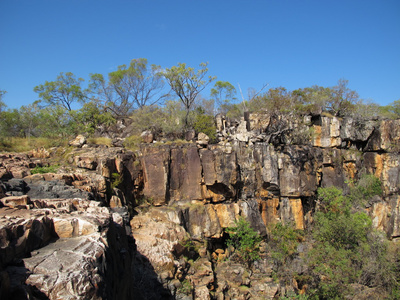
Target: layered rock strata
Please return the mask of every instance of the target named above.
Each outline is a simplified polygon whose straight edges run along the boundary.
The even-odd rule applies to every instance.
[[[61,154],[74,168],[74,173],[30,175],[30,169],[41,164],[58,150],[47,153],[42,151],[29,155],[2,155],[0,162],[0,195],[3,213],[0,220],[1,244],[1,293],[21,294],[52,299],[82,297],[104,299],[126,299],[134,294],[139,299],[235,299],[271,299],[279,293],[280,288],[272,278],[272,272],[265,251],[261,261],[250,270],[227,259],[233,251],[225,246],[226,228],[231,227],[239,217],[245,217],[262,236],[268,235],[269,225],[282,222],[303,230],[311,222],[318,187],[337,186],[348,192],[352,184],[366,174],[374,174],[383,183],[383,195],[372,198],[363,208],[371,215],[375,227],[386,232],[388,238],[395,239],[400,236],[400,168],[399,161],[400,139],[400,122],[396,120],[362,120],[320,116],[306,116],[303,120],[257,114],[246,114],[239,123],[231,123],[221,116],[217,117],[219,144],[209,145],[204,137],[200,143],[174,144],[156,143],[142,145],[138,154],[119,148],[94,148],[86,145]],[[192,253],[185,252],[189,242],[201,247]],[[126,207],[130,207],[131,217],[127,216]],[[60,288],[65,281],[72,282]],[[136,242],[130,237],[131,231]]]

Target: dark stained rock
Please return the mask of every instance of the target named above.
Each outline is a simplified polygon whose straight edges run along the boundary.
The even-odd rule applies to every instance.
[[[167,189],[169,169],[170,149],[166,146],[164,147],[147,147],[142,150],[144,150],[141,159],[141,164],[143,168],[143,180],[144,182],[143,195],[149,199],[151,199],[151,202],[155,205],[166,204]]]
[[[379,125],[374,130],[371,134],[370,138],[369,138],[364,150],[367,151],[377,151],[398,152],[400,149],[400,120],[383,120],[379,122]]]
[[[196,199],[198,200],[202,199],[201,187],[202,175],[202,169],[197,147],[192,146],[182,148],[172,148],[171,151],[170,176],[169,191],[170,199],[175,201]]]

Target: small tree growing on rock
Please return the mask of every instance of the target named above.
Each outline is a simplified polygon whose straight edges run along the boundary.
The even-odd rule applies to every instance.
[[[228,227],[227,232],[229,235],[228,244],[235,248],[240,259],[245,262],[250,266],[252,262],[260,258],[260,244],[262,239],[260,235],[252,228],[251,228],[249,223],[244,217],[240,217],[235,223],[235,227]]]

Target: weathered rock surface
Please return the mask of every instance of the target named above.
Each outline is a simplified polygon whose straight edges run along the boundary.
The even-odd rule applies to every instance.
[[[110,209],[103,207],[93,201],[85,200],[80,201],[64,199],[47,200],[34,200],[35,209],[22,209],[0,208],[0,269],[7,280],[1,281],[2,297],[11,298],[23,294],[26,299],[31,295],[43,295],[49,299],[129,299],[133,295],[131,282],[133,277],[131,268],[133,256],[135,249],[126,234],[125,225],[122,218],[116,216]],[[23,263],[17,263],[21,258]]]
[[[142,137],[149,143],[142,146],[138,154],[120,148],[92,147],[75,148],[62,153],[63,157],[75,168],[74,173],[30,175],[30,169],[42,164],[53,152],[38,151],[29,155],[2,154],[0,158],[0,248],[0,296],[21,293],[27,298],[45,296],[51,299],[67,298],[124,299],[134,296],[139,299],[271,299],[278,296],[280,286],[273,280],[267,260],[262,260],[266,266],[251,269],[228,259],[232,251],[225,247],[226,228],[233,226],[240,216],[245,217],[256,231],[266,237],[269,225],[279,222],[293,225],[298,229],[305,229],[312,220],[317,188],[335,185],[348,192],[350,183],[359,179],[364,174],[374,174],[383,182],[383,195],[370,200],[365,208],[371,216],[375,227],[386,232],[389,238],[396,239],[400,237],[400,140],[399,121],[383,120],[362,121],[357,119],[320,116],[307,116],[302,120],[288,120],[280,116],[267,116],[260,114],[247,114],[238,123],[230,122],[220,115],[217,119],[219,144],[211,145],[199,135],[201,143],[191,142],[185,144],[161,143],[147,135]],[[130,220],[125,206],[132,207],[142,202],[141,211]],[[373,294],[374,290],[359,290],[359,296]],[[194,245],[199,248],[195,251],[187,249]],[[130,236],[131,232],[136,242]]]
[[[22,178],[30,174],[30,168],[33,168],[35,166],[29,159],[28,155],[24,154],[0,154],[0,179]]]
[[[68,142],[70,143],[67,143],[71,146],[78,147],[82,147],[85,143],[86,145],[87,140],[86,140],[85,136],[81,135],[77,135],[79,136],[76,136],[76,138]]]

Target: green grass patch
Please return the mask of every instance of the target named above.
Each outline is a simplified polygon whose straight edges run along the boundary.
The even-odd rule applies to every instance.
[[[33,169],[31,169],[31,174],[39,174],[52,173],[56,173],[59,167],[58,165],[51,165],[53,166],[42,167],[38,167],[38,166]]]

